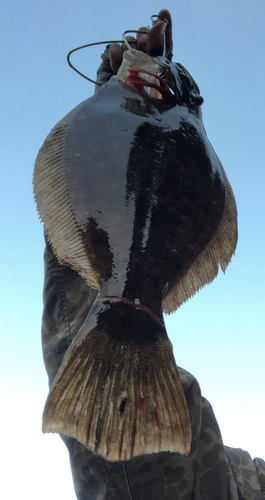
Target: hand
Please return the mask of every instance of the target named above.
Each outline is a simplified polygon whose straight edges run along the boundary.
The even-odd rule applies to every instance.
[[[172,30],[172,21],[171,16],[168,10],[163,9],[158,13],[159,17],[165,18],[168,20],[168,24],[160,20],[154,24],[148,34],[137,33],[136,39],[130,36],[125,38],[131,42],[136,42],[130,44],[132,48],[136,49],[140,48],[146,50],[147,52],[155,49],[163,48],[164,40],[163,35],[165,31],[167,44],[171,53],[173,49]],[[108,54],[110,59],[110,63],[113,71],[116,74],[121,64],[124,50],[129,50],[124,43],[121,45],[114,43],[109,46]],[[147,31],[147,27],[141,27],[138,31]]]

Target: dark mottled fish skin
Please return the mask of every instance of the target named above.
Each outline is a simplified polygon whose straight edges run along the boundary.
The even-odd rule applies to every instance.
[[[44,411],[44,431],[59,432],[77,439],[89,449],[109,460],[129,460],[135,456],[162,451],[170,451],[189,454],[191,433],[188,411],[179,375],[164,325],[162,311],[171,312],[217,274],[219,262],[224,271],[236,246],[236,209],[233,195],[223,169],[207,137],[202,123],[198,90],[180,67],[176,69],[163,60],[161,64],[173,94],[168,99],[158,100],[131,90],[114,77],[93,97],[81,104],[56,126],[46,140],[37,158],[34,177],[36,201],[50,241],[60,263],[68,265],[80,273],[91,287],[100,290],[95,303],[67,352],[54,381]]]
[[[137,98],[132,97],[132,92],[125,89],[121,92],[120,83],[114,78],[94,97],[84,102],[75,115],[66,134],[64,154],[65,177],[77,223],[82,229],[83,240],[91,242],[87,246],[88,254],[99,261],[97,268],[98,280],[108,281],[107,286],[109,295],[124,296],[131,300],[138,298],[144,304],[155,309],[161,302],[162,289],[169,283],[169,291],[187,270],[212,237],[222,218],[226,194],[224,180],[219,163],[207,139],[200,118],[194,113],[189,113],[186,106],[171,107],[161,112],[160,107],[150,106],[150,97],[137,94]],[[100,120],[100,132],[91,117],[99,115],[99,103],[104,110],[104,120]],[[89,206],[89,215],[83,208]]]

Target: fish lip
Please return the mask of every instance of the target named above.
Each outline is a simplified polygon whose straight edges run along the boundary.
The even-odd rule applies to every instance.
[[[136,91],[149,97],[153,99],[162,100],[168,99],[176,101],[176,98],[164,78],[157,74],[146,71],[141,69],[139,70],[135,70],[128,68],[129,75],[125,78],[124,84]],[[145,92],[145,87],[153,88],[160,93],[161,97],[155,97],[151,94]],[[158,81],[158,83],[148,81],[140,77],[139,74],[146,74],[154,78],[155,81]]]
[[[168,81],[167,75],[169,63],[166,59],[160,60],[162,58],[154,58],[140,51],[133,49],[124,52],[122,63],[117,73],[118,80],[131,90],[139,93],[157,101],[164,100],[177,101],[175,90]],[[148,78],[143,78],[144,74],[148,75]],[[150,89],[150,93],[144,89]]]

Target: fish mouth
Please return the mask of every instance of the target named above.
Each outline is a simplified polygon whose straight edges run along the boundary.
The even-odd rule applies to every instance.
[[[123,60],[117,74],[118,80],[132,90],[155,99],[163,100],[168,99],[175,100],[175,96],[174,93],[166,82],[162,65],[154,58],[142,52],[132,49],[131,50],[125,51],[123,55]]]
[[[166,99],[174,97],[169,87],[163,78],[159,75],[142,70],[140,71],[133,70],[128,68],[129,76],[126,77],[124,83],[129,87],[136,91],[149,96],[149,97],[159,99]]]

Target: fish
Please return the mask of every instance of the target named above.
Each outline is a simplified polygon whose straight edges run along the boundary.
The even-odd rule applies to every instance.
[[[125,461],[137,456],[165,451],[186,455],[190,453],[191,435],[190,418],[172,347],[166,331],[163,313],[170,314],[218,275],[219,265],[224,272],[234,254],[237,242],[237,212],[235,198],[223,167],[207,137],[202,120],[201,105],[203,101],[198,86],[183,66],[171,62],[163,56],[152,57],[145,53],[132,49],[124,52],[121,68],[97,93],[80,104],[56,125],[45,140],[36,159],[33,182],[35,201],[49,241],[60,264],[69,266],[80,274],[89,286],[99,292],[87,317],[66,353],[50,390],[43,413],[43,432],[57,432],[74,438],[94,453],[110,461]]]

